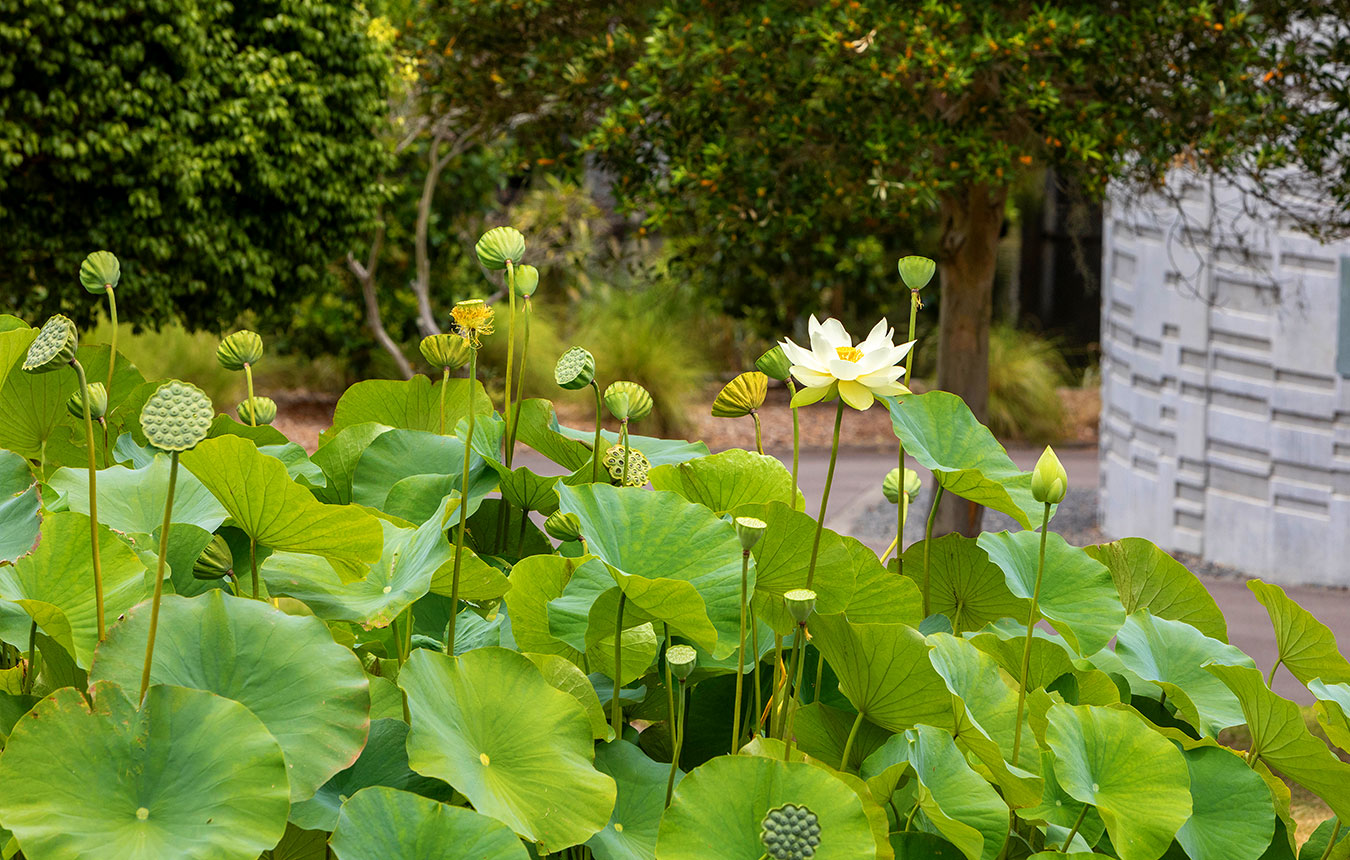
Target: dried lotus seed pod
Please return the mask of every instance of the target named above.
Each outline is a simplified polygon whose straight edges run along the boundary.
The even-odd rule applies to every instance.
[[[55,314],[42,327],[37,337],[31,344],[22,365],[24,371],[32,373],[42,373],[57,370],[73,363],[78,345],[78,332],[73,322],[64,315]]]
[[[105,250],[94,252],[87,256],[80,266],[79,277],[81,284],[90,294],[102,295],[109,289],[116,288],[120,279],[120,264],[116,256]]]
[[[578,390],[592,383],[595,373],[595,360],[591,353],[582,347],[571,347],[559,358],[555,366],[555,380],[559,386],[567,390]]]
[[[159,386],[147,401],[141,411],[140,422],[147,439],[154,447],[164,451],[179,452],[189,450],[206,438],[214,415],[213,403],[204,392],[189,383],[178,380],[169,380]]]
[[[508,260],[514,265],[520,263],[525,251],[525,241],[523,235],[511,226],[500,226],[489,230],[479,239],[475,247],[475,252],[478,259],[485,268],[493,270],[505,269]]]
[[[270,425],[275,421],[278,411],[275,401],[268,397],[256,395],[239,403],[235,409],[241,423],[257,426]]]
[[[758,371],[750,371],[739,375],[725,386],[717,396],[712,406],[711,414],[715,417],[743,417],[750,414],[763,405],[767,392],[768,375]]]
[[[88,395],[92,420],[98,421],[105,417],[108,405],[108,397],[105,385],[101,381],[88,384]],[[85,417],[83,392],[77,390],[66,400],[66,407],[69,413],[77,419],[82,421]]]
[[[233,333],[222,340],[217,350],[217,358],[222,367],[228,370],[241,371],[246,365],[253,366],[259,361],[263,353],[263,343],[261,338],[255,331],[241,330]]]
[[[638,449],[630,449],[628,453],[627,480],[624,486],[633,487],[640,487],[646,484],[650,468],[650,461]],[[608,448],[602,462],[614,482],[618,483],[624,481],[624,448],[620,445],[615,445]]]

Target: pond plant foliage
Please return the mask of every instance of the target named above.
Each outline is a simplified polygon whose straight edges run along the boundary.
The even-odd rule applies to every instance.
[[[421,344],[435,377],[359,382],[346,391],[312,455],[270,426],[276,404],[254,392],[230,417],[186,380],[148,380],[107,345],[82,343],[70,319],[0,321],[0,858],[55,860],[100,856],[134,860],[561,858],[692,860],[1111,857],[1127,860],[1323,860],[1350,855],[1339,817],[1350,813],[1350,765],[1318,735],[1350,752],[1350,666],[1327,628],[1273,584],[1249,584],[1272,620],[1280,659],[1266,675],[1228,641],[1225,619],[1199,580],[1155,545],[1136,538],[1077,548],[1052,531],[1069,479],[1052,451],[1024,473],[955,395],[909,392],[906,357],[932,263],[906,258],[897,288],[912,334],[900,344],[884,319],[859,343],[835,320],[811,321],[809,344],[781,343],[722,391],[713,414],[744,419],[747,448],[712,453],[701,443],[641,435],[653,402],[641,385],[605,378],[604,343],[580,344],[555,357],[560,388],[595,390],[595,427],[561,425],[546,391],[523,391],[534,274],[523,235],[505,226],[489,232],[475,250],[490,277],[503,277],[510,301],[495,309],[472,299],[457,306],[450,330]],[[853,410],[889,409],[900,460],[882,487],[897,509],[897,540],[883,555],[825,527],[829,486],[813,518],[791,469],[757,449],[768,379],[789,381],[793,409],[834,409],[833,475],[841,426]],[[907,547],[900,538],[923,471],[937,489],[1008,514],[1021,528],[971,537],[931,534]],[[510,338],[516,375],[497,402],[476,378],[477,350],[486,337]],[[1301,845],[1290,812],[1291,782],[1322,799],[1335,815]],[[1270,689],[1281,669],[1308,687],[1321,733],[1312,735],[1300,707]],[[264,350],[256,333],[228,336],[220,361],[247,374]],[[115,257],[99,251],[85,269],[116,273]],[[135,283],[119,283],[119,298],[135,302]],[[1248,745],[1228,746],[1242,725]]]

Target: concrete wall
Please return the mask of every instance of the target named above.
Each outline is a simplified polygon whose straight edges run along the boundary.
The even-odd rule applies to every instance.
[[[1342,285],[1350,282],[1350,244],[1321,245],[1275,217],[1245,217],[1232,191],[1194,183],[1184,190],[1182,206],[1111,201],[1103,213],[1102,412],[1100,431],[1100,509],[1102,530],[1111,537],[1144,536],[1162,545],[1277,582],[1350,585],[1350,383],[1337,371]]]

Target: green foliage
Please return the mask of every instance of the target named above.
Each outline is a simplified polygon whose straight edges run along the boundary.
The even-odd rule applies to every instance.
[[[1020,439],[1035,443],[1054,441],[1063,435],[1066,416],[1057,388],[1066,383],[1069,373],[1067,363],[1053,341],[1000,324],[990,331],[988,425],[999,438]]]
[[[87,322],[97,309],[79,282],[80,263],[91,250],[114,247],[120,260],[124,317],[147,323],[180,318],[190,327],[216,327],[254,309],[266,319],[285,320],[292,301],[333,286],[327,266],[367,230],[384,192],[377,180],[386,158],[372,131],[385,110],[388,55],[366,32],[366,18],[347,4],[290,0],[261,6],[213,0],[187,5],[167,0],[86,4],[21,0],[0,33],[0,227],[5,235],[0,264],[7,277],[6,307],[35,317],[59,310]]]

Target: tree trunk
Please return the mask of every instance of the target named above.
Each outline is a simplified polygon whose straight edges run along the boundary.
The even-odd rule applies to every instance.
[[[941,203],[942,233],[939,262],[940,290],[938,388],[961,396],[979,420],[986,421],[989,390],[989,335],[992,319],[992,298],[998,243],[1003,220],[1006,190],[974,185],[943,196]],[[972,537],[979,533],[983,508],[947,493],[943,500],[935,527],[935,534],[958,532]]]
[[[411,379],[414,374],[411,365],[395,340],[390,336],[383,323],[377,296],[376,272],[385,234],[385,228],[382,222],[376,229],[367,262],[363,264],[349,251],[346,262],[348,269],[357,279],[361,287],[366,311],[367,324],[376,340],[393,358],[402,376],[406,379]]]

